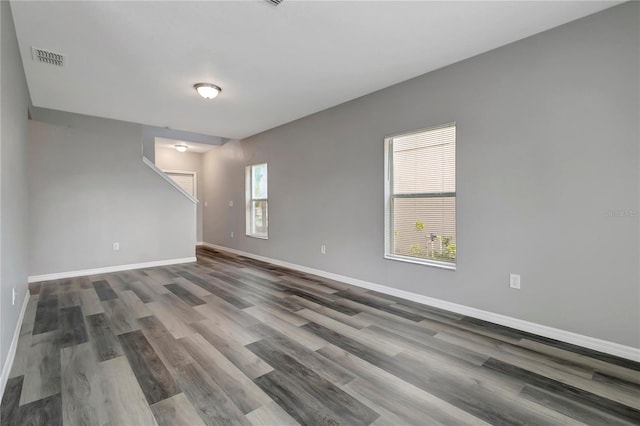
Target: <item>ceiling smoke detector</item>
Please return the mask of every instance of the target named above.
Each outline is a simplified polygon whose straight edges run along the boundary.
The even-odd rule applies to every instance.
[[[32,56],[34,61],[48,64],[60,67],[64,67],[66,63],[66,59],[65,55],[51,51],[34,47],[32,47]]]
[[[275,6],[277,6],[281,3],[282,3],[283,0],[264,0],[267,2]]]

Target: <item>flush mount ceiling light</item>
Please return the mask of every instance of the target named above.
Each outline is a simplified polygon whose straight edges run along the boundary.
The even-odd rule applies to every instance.
[[[206,99],[213,99],[218,96],[222,89],[220,87],[210,83],[198,83],[194,85],[194,87],[199,95]]]
[[[175,149],[179,152],[182,152],[180,153],[187,151],[188,147],[187,145],[181,144],[177,144],[179,145],[175,145]]]

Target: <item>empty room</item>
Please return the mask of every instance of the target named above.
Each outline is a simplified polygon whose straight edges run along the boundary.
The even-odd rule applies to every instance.
[[[0,6],[0,425],[253,425],[257,426],[324,425],[424,426],[437,425],[640,425],[640,1],[343,1],[317,0],[151,1],[1,1]]]

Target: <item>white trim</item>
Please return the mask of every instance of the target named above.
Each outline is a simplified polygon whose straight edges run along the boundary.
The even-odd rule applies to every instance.
[[[31,276],[27,277],[29,283],[82,276],[92,275],[115,272],[128,270],[145,268],[195,262],[197,261],[197,257],[191,257],[187,258],[171,259],[166,260],[132,264],[120,265],[90,269],[63,272]]]
[[[168,169],[161,169],[163,172],[167,173],[186,174],[191,175],[195,175],[198,173],[195,171],[184,170]]]
[[[198,203],[198,200],[192,196],[183,189],[172,179],[167,175],[160,169],[150,160],[146,157],[143,156],[142,159],[144,164],[145,164],[165,180],[168,182],[182,194],[194,203]]]
[[[511,317],[422,295],[362,280],[266,257],[214,244],[204,243],[202,245],[240,255],[307,273],[312,274],[353,285],[359,287],[402,298],[415,302],[494,323],[541,336],[572,344],[605,353],[640,362],[640,349],[555,328]]]
[[[18,319],[14,333],[5,362],[2,368],[2,372],[0,378],[0,397],[4,395],[5,388],[9,377],[15,356],[21,328],[30,296],[30,293],[28,287],[25,296]]]
[[[456,264],[454,263],[447,262],[421,258],[394,254],[385,253],[384,258],[390,260],[403,261],[401,262],[411,263],[434,267],[447,270],[456,271]]]
[[[247,237],[264,240],[268,240],[268,236],[259,234],[245,234]]]
[[[245,166],[245,236],[265,240],[268,240],[268,162],[263,162]],[[267,224],[266,235],[260,234],[254,232],[254,217],[252,213],[252,201],[267,201]],[[253,190],[253,167],[264,165],[267,169],[267,198],[253,198],[252,188]]]

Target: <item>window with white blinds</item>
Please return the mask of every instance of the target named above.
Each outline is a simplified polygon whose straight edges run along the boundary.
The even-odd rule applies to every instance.
[[[268,239],[268,184],[267,163],[246,166],[246,235],[257,238]]]
[[[386,206],[385,210],[386,232],[385,257],[454,269],[456,261],[456,170],[455,160],[456,130],[455,123],[445,125],[392,137],[385,139],[386,159]]]

